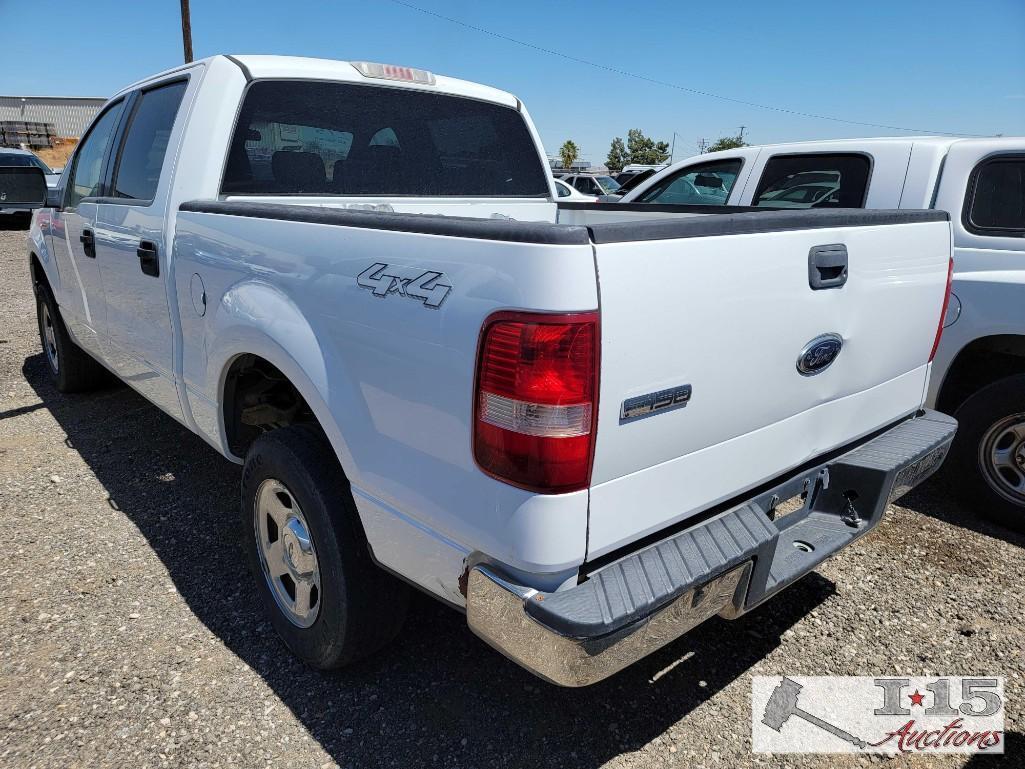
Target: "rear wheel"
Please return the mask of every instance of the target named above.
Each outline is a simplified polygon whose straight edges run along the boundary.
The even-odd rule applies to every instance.
[[[1010,528],[1025,532],[1025,375],[1016,375],[994,382],[971,395],[955,413],[959,427],[947,466],[947,475],[966,507]]]
[[[367,656],[394,638],[402,627],[408,602],[408,588],[373,564],[346,479],[334,456],[333,450],[316,427],[296,425],[267,432],[253,443],[247,455],[242,486],[242,519],[245,547],[262,601],[276,630],[290,650],[312,666],[323,669],[337,668]]]
[[[41,344],[51,374],[58,390],[65,393],[76,392],[94,389],[108,381],[107,372],[101,365],[73,342],[61,317],[59,309],[48,286],[41,284],[37,288],[37,317]]]

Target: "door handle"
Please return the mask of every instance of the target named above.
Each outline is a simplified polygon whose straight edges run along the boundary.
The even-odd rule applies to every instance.
[[[80,241],[83,245],[83,249],[85,256],[92,258],[96,258],[95,239],[93,231],[85,228],[79,238]]]
[[[137,251],[137,255],[140,261],[140,268],[144,274],[152,276],[159,276],[159,262],[157,248],[156,244],[151,241],[140,241]]]
[[[845,245],[841,244],[818,245],[810,249],[808,260],[808,274],[809,284],[812,290],[821,290],[841,287],[846,283],[848,275],[848,253]]]

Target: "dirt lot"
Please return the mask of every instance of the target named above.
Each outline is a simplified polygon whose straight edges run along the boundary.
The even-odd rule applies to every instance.
[[[0,232],[0,703],[0,767],[276,766],[281,767],[693,767],[868,765],[963,766],[964,756],[898,759],[755,756],[750,751],[750,677],[755,674],[990,674],[1007,676],[1008,758],[976,758],[978,765],[1025,765],[1023,690],[1025,631],[1021,578],[1025,571],[1025,538],[977,522],[934,484],[905,499],[874,533],[759,610],[733,623],[715,619],[614,678],[587,690],[560,690],[538,681],[474,639],[460,615],[425,598],[417,601],[403,638],[373,659],[345,672],[327,675],[307,670],[284,651],[261,614],[237,544],[238,469],[130,390],[120,386],[84,396],[61,396],[50,386],[39,346],[21,232]]]

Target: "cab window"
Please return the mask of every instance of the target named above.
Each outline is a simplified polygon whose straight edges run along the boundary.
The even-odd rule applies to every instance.
[[[996,236],[1025,237],[1025,157],[1018,156],[992,158],[982,162],[973,173],[969,183],[969,192],[966,198],[967,214],[964,218],[966,228],[978,234]]]
[[[104,161],[106,157],[119,119],[123,108],[123,100],[109,107],[94,123],[76,153],[65,202],[66,208],[75,208],[83,198],[102,195]]]
[[[670,205],[725,205],[740,172],[743,162],[742,158],[733,159],[704,163],[684,168],[666,178],[638,196],[637,202]]]
[[[188,82],[181,80],[144,91],[140,96],[130,116],[114,178],[112,196],[147,202],[154,198],[173,126]]]
[[[871,165],[868,156],[854,153],[823,154],[781,155],[770,158],[766,164],[753,198],[752,206],[779,208],[815,208],[830,207],[861,208],[865,205]]]

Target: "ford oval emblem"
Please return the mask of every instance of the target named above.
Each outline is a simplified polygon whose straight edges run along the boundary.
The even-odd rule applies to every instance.
[[[817,337],[806,344],[802,350],[797,361],[797,371],[804,376],[812,376],[820,373],[830,366],[838,356],[843,346],[843,338],[836,333],[828,333]]]

